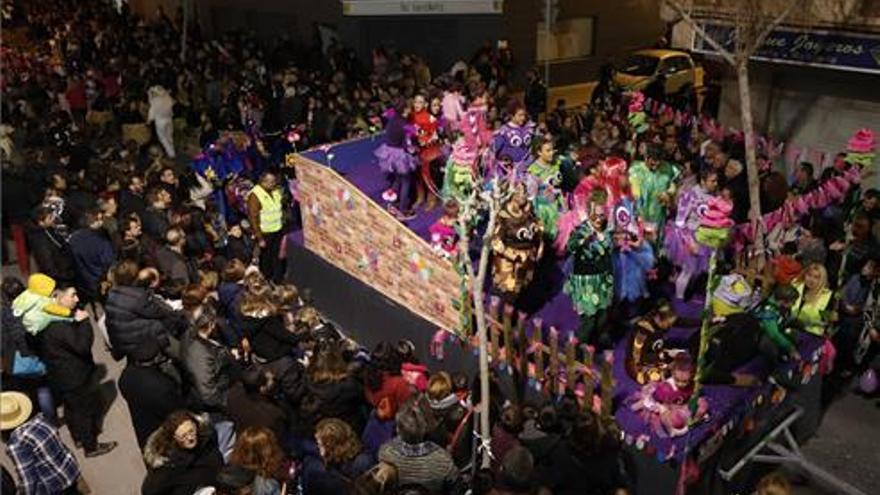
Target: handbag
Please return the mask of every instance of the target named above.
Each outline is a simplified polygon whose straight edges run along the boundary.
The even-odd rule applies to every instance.
[[[38,357],[32,356],[23,356],[20,351],[16,351],[14,356],[12,372],[13,376],[34,376],[45,375],[47,371],[45,365]]]

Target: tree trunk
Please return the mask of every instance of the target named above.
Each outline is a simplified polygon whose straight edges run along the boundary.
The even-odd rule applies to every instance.
[[[749,80],[748,57],[740,57],[737,62],[736,69],[740,103],[741,124],[745,140],[745,153],[750,203],[749,218],[753,226],[755,234],[754,244],[757,256],[759,256],[759,269],[762,264],[764,243],[763,228],[759,221],[761,213],[760,204],[760,180],[756,152]]]
[[[479,429],[482,442],[489,442],[491,438],[491,429],[489,413],[490,407],[490,379],[488,352],[488,325],[486,316],[484,296],[483,292],[488,271],[489,254],[491,249],[491,237],[495,227],[496,217],[500,202],[496,204],[497,198],[493,198],[495,204],[490,205],[489,218],[482,245],[478,268],[476,276],[471,278],[472,286],[472,294],[477,327],[479,354],[480,392],[481,404],[479,417],[480,421]],[[490,458],[488,447],[482,451],[481,462],[481,467],[487,470],[490,466],[491,458]]]

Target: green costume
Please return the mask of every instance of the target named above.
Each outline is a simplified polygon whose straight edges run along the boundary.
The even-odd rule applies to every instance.
[[[528,167],[527,187],[529,195],[534,198],[534,209],[536,215],[542,223],[544,232],[551,239],[555,238],[557,231],[557,224],[563,204],[562,196],[560,192],[561,178],[560,164],[558,160],[548,165],[537,160]]]
[[[675,181],[680,173],[672,163],[662,162],[652,171],[644,161],[635,161],[629,169],[629,177],[632,193],[636,203],[636,211],[639,217],[647,224],[653,224],[659,234],[665,225],[667,213],[667,207],[659,202],[658,198],[660,194],[666,193],[671,197],[675,192]]]
[[[610,232],[598,233],[589,222],[584,222],[574,232],[568,242],[567,248],[574,258],[574,267],[570,277],[564,286],[564,292],[570,296],[578,313],[583,317],[589,317],[593,316],[609,307],[613,298],[612,239]]]

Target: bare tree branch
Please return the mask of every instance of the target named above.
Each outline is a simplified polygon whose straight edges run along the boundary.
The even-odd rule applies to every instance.
[[[723,59],[732,65],[737,65],[733,55],[716,40],[708,34],[688,12],[684,8],[677,0],[664,0],[675,12],[679,14],[686,23],[692,27],[697,34],[709,44],[712,48],[716,50]]]
[[[769,24],[765,26],[763,31],[759,34],[748,48],[747,52],[749,57],[759,49],[769,34],[791,14],[798,5],[802,3],[802,0],[790,0],[789,3],[783,11],[772,20]]]

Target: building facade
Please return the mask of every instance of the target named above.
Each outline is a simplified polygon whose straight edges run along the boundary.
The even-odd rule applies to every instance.
[[[820,155],[827,160],[844,147],[847,140],[858,128],[868,127],[880,133],[880,0],[839,0],[835,2],[810,2],[811,8],[796,12],[769,34],[750,65],[750,81],[753,114],[756,130],[813,151],[802,158],[815,162]],[[713,64],[721,69],[721,99],[718,118],[729,127],[740,128],[739,98],[736,78],[731,67],[723,63]],[[704,29],[714,29],[723,39],[724,29],[730,29],[731,12],[713,7],[698,7],[709,2],[695,1],[694,17]],[[677,22],[671,39],[677,47],[704,53],[708,59],[719,59],[686,22]],[[674,14],[664,11],[665,18],[674,22]],[[782,4],[787,0],[770,0]]]
[[[265,39],[286,34],[306,43],[314,39],[317,24],[336,31],[343,43],[356,49],[363,60],[369,60],[370,50],[378,45],[418,54],[428,61],[434,73],[448,69],[460,58],[467,58],[481,46],[506,42],[512,51],[518,76],[535,65],[542,70],[548,60],[551,87],[593,80],[602,63],[629,50],[653,45],[664,35],[666,25],[659,18],[658,0],[425,0],[129,0],[133,10],[147,16],[155,15],[157,5],[161,5],[166,13],[173,13],[186,1],[192,18],[197,18],[204,33],[214,33],[232,29],[252,29]],[[551,18],[549,31],[546,22],[548,10]]]

